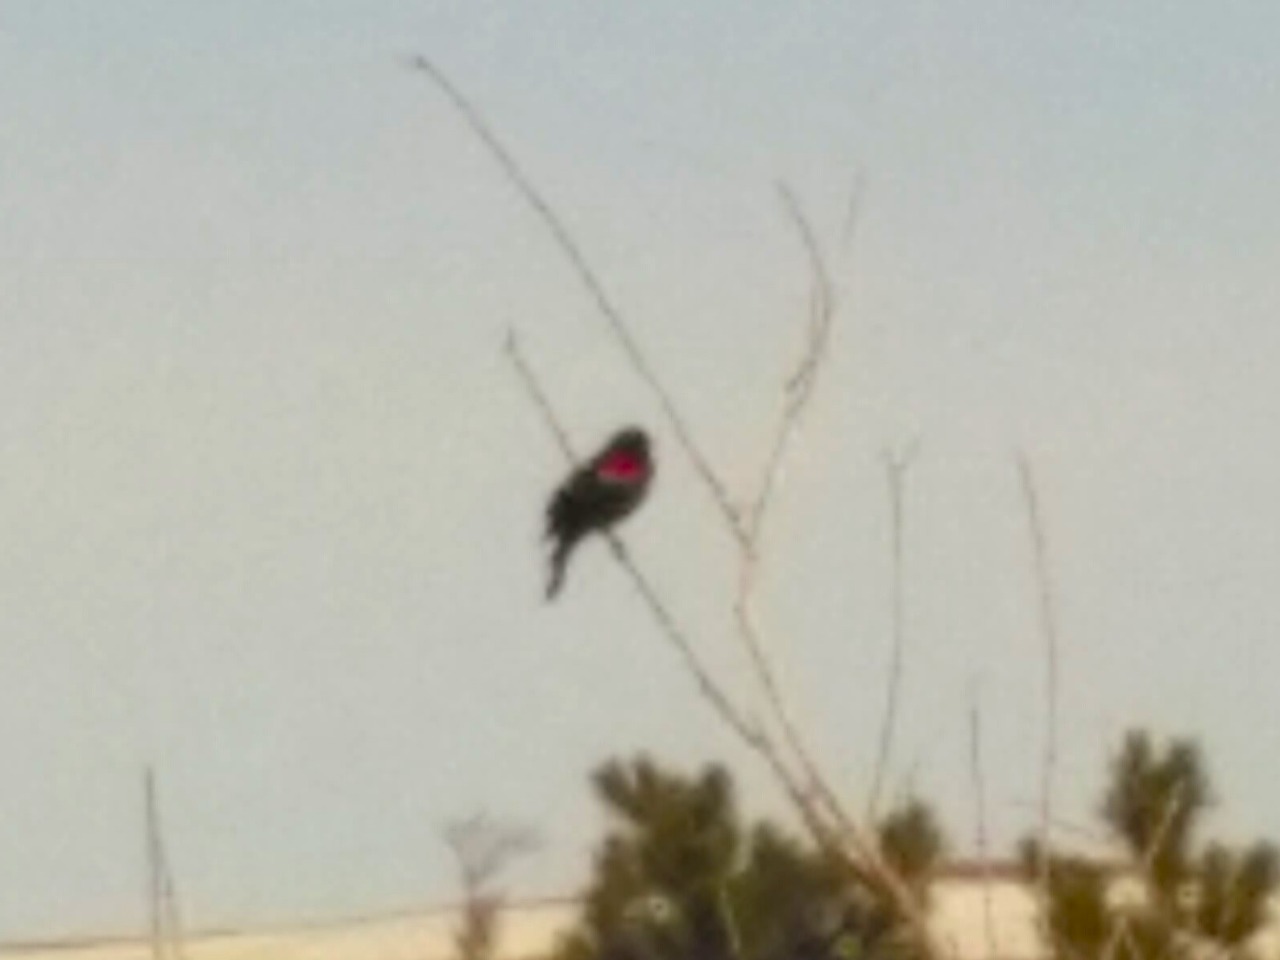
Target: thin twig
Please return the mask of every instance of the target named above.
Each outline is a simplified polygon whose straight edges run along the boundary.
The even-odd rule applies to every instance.
[[[869,795],[867,820],[874,823],[883,779],[888,767],[897,720],[906,644],[905,623],[904,535],[905,513],[905,485],[907,474],[918,451],[918,442],[914,440],[903,450],[895,453],[887,449],[882,453],[889,493],[891,513],[891,621],[892,643],[885,709],[881,724],[878,751]]]
[[[412,65],[427,76],[444,93],[550,233],[552,238],[568,260],[636,372],[652,391],[689,459],[712,495],[733,536],[741,543],[745,538],[742,520],[724,485],[695,441],[688,425],[646,358],[633,334],[568,228],[480,112],[438,67],[423,55],[412,59]]]
[[[862,218],[862,207],[866,185],[865,170],[859,169],[854,173],[852,185],[841,232],[841,246],[846,250],[850,248],[855,234],[857,225]]]
[[[1017,463],[1033,549],[1035,578],[1037,589],[1040,627],[1045,649],[1045,683],[1046,721],[1042,765],[1039,833],[1041,856],[1039,887],[1047,908],[1049,892],[1049,863],[1051,854],[1052,802],[1057,759],[1057,737],[1059,670],[1059,641],[1054,589],[1050,571],[1048,541],[1035,477],[1028,455],[1020,449],[1017,454]]]
[[[785,212],[795,226],[808,259],[812,276],[810,329],[803,356],[787,384],[785,402],[763,471],[758,491],[747,516],[745,541],[742,545],[739,583],[734,608],[738,631],[767,702],[791,754],[818,796],[834,798],[834,791],[820,781],[824,780],[789,710],[755,618],[754,603],[764,523],[774,493],[780,482],[785,454],[812,397],[834,317],[834,300],[821,252],[809,224],[793,194],[783,185],[778,188]]]
[[[545,423],[551,431],[560,449],[570,464],[576,466],[579,461],[567,432],[560,422],[539,382],[526,361],[515,331],[510,330],[504,343],[504,352],[514,367],[524,386],[542,415]]]
[[[836,307],[834,292],[822,254],[811,227],[793,193],[783,184],[778,189],[786,213],[796,228],[808,259],[812,276],[809,335],[801,360],[786,382],[786,400],[765,464],[759,489],[748,514],[745,546],[750,553],[758,550],[758,542],[764,519],[775,488],[780,480],[781,469],[787,449],[797,430],[804,411],[812,397],[821,363],[825,358]]]
[[[976,850],[982,876],[983,890],[983,921],[988,960],[994,960],[998,953],[994,917],[987,818],[986,789],[982,752],[981,707],[978,692],[975,685],[971,692],[970,717],[970,768],[975,800],[975,832]]]
[[[924,944],[930,944],[930,934],[913,892],[882,856],[877,839],[853,820],[816,764],[788,710],[751,611],[763,523],[776,486],[785,451],[799,421],[813,395],[817,373],[826,354],[836,307],[833,290],[819,243],[796,197],[785,185],[778,186],[785,210],[795,225],[809,259],[813,278],[810,333],[807,351],[787,385],[787,401],[764,472],[760,490],[749,515],[746,540],[742,552],[742,572],[735,609],[740,635],[790,753],[803,771],[810,789],[860,863],[865,865],[872,879],[898,906]]]
[[[804,359],[788,384],[789,391],[793,396],[792,403],[801,408],[807,403],[817,368],[826,354],[826,343],[831,331],[831,322],[837,309],[834,290],[822,251],[814,232],[795,195],[785,183],[780,183],[777,188],[785,210],[793,222],[807,254],[813,274],[814,286],[814,300],[811,313],[810,344]]]

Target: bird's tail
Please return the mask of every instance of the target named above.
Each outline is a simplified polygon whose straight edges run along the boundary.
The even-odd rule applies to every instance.
[[[566,566],[575,541],[566,537],[557,542],[550,559],[548,583],[546,590],[546,597],[548,601],[554,600],[562,588],[564,579]]]

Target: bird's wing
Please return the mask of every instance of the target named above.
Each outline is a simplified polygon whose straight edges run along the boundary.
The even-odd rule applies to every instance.
[[[590,501],[593,484],[592,472],[588,466],[575,471],[553,495],[546,510],[546,535],[550,537],[564,534],[572,524],[573,518],[584,504]]]

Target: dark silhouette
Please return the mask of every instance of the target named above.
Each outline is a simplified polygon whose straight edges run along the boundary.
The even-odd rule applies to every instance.
[[[546,598],[553,599],[561,588],[568,559],[575,546],[588,534],[607,530],[633,512],[643,500],[653,476],[649,439],[642,429],[630,427],[619,432],[588,462],[574,471],[555,493],[547,509],[546,537],[554,541]]]

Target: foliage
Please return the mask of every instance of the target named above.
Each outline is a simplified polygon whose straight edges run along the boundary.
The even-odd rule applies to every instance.
[[[913,797],[904,801],[897,809],[891,810],[878,826],[879,841],[886,860],[909,884],[916,888],[917,895],[923,895],[923,882],[944,851],[943,833],[931,808],[919,798]]]
[[[1280,882],[1280,860],[1274,847],[1265,843],[1257,843],[1242,851],[1235,851],[1215,842],[1204,851],[1198,869],[1200,888],[1195,918],[1196,927],[1214,938],[1231,945],[1239,944],[1266,922],[1267,899]]]
[[[1199,747],[1187,739],[1157,745],[1145,731],[1130,731],[1111,766],[1110,777],[1099,811],[1110,836],[1126,854],[1119,864],[1053,854],[1048,862],[1048,924],[1056,955],[1064,960],[1146,960],[1183,957],[1208,952],[1221,956],[1231,956],[1265,921],[1266,902],[1280,880],[1280,861],[1271,845],[1259,842],[1238,851],[1216,842],[1197,848],[1197,833],[1213,799],[1211,785]],[[1044,852],[1030,839],[1022,847],[1028,877],[1041,877]],[[1132,896],[1119,896],[1125,883],[1132,884]]]
[[[1148,863],[1148,869],[1161,892],[1168,893],[1189,874],[1194,827],[1211,802],[1210,788],[1201,755],[1195,744],[1184,740],[1174,740],[1159,757],[1147,732],[1131,731],[1112,767],[1111,782],[1102,805],[1102,815],[1117,838],[1123,842],[1134,859]]]
[[[611,761],[595,773],[593,786],[611,818],[610,830],[597,852],[594,875],[577,928],[562,942],[556,960],[833,960],[888,949],[894,919],[865,886],[850,878],[847,867],[768,822],[743,823],[732,782],[724,768],[709,766],[692,778],[664,768],[642,756],[630,762]],[[886,818],[882,834],[888,841],[885,854],[922,879],[941,849],[941,835],[929,810],[916,802]]]

